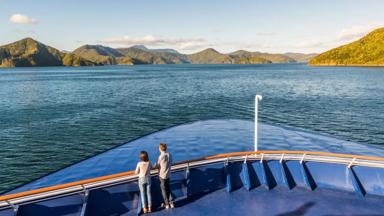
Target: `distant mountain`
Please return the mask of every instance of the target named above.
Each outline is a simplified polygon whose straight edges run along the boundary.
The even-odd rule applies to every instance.
[[[124,55],[117,50],[109,47],[107,47],[100,45],[85,45],[81,47],[80,47],[73,51],[73,53],[86,59],[95,62],[105,65],[124,64],[133,64],[136,62],[132,58],[124,56]]]
[[[189,63],[185,55],[177,53],[172,52],[158,51],[160,50],[153,51],[149,49],[143,49],[143,47],[138,48],[134,46],[133,47],[125,48],[121,48],[117,49],[119,52],[125,56],[129,57],[136,60],[140,63],[145,64],[176,64]]]
[[[119,48],[117,49],[100,45],[85,45],[78,48],[72,52],[64,51],[60,51],[54,48],[50,47],[30,38],[27,38],[7,45],[0,46],[0,67],[40,66],[84,66],[126,64],[124,65],[142,64],[260,64],[283,63],[289,63],[306,61],[312,54],[289,53],[285,54],[274,54],[241,50],[227,54],[221,53],[212,48],[209,48],[193,54],[182,54],[172,49],[150,49],[142,45],[138,45],[126,48]]]
[[[292,63],[297,62],[293,58],[286,56],[282,54],[273,54],[257,52],[250,52],[242,50],[237,51],[227,54],[223,54],[211,48],[202,51],[194,54],[187,55],[189,60],[193,64],[259,64],[282,63]]]
[[[127,48],[122,48],[116,49],[99,45],[85,45],[78,48],[72,52],[86,59],[106,65],[121,64],[174,64],[189,63],[184,55],[180,54],[171,50],[165,49],[157,49],[153,50],[141,45],[134,46]]]
[[[384,66],[384,28],[380,28],[373,31],[362,38],[352,43],[335,48],[321,54],[312,59],[309,63],[310,65],[331,66]]]
[[[91,61],[90,61],[79,56],[75,54],[71,53],[64,53],[66,54],[62,55],[62,65],[65,66],[94,66],[101,65],[101,64]],[[44,65],[40,65],[38,66],[42,66]]]
[[[272,62],[273,63],[295,63],[296,61],[296,60],[288,56],[282,54],[278,54],[262,53],[256,52],[257,56],[264,58]]]
[[[315,53],[306,54],[300,53],[284,53],[284,55],[289,57],[293,59],[297,62],[304,63],[308,62],[313,58],[319,54]]]
[[[84,59],[74,54],[67,54],[49,46],[43,44],[31,38],[26,38],[4,46],[0,46],[0,67],[20,67],[43,66],[92,66],[97,64],[90,61]]]
[[[187,57],[190,63],[195,64],[231,64],[233,63],[233,59],[229,56],[225,54],[220,53],[214,49],[213,48],[209,48],[207,49],[206,49],[197,53],[187,55]]]
[[[136,45],[131,47],[141,49],[143,50],[153,52],[165,52],[177,54],[181,54],[179,52],[173,49],[150,49],[143,45]]]
[[[269,64],[273,62],[263,57],[259,56],[259,54],[255,52],[250,52],[243,50],[239,50],[228,54],[233,60],[235,64]]]

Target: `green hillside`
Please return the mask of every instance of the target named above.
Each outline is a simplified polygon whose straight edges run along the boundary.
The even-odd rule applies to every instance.
[[[232,58],[234,63],[237,64],[269,64],[273,62],[265,58],[261,57],[256,53],[254,52],[250,52],[242,50],[238,50],[229,54],[230,57]]]
[[[251,56],[247,57],[243,57],[239,58],[234,57],[234,64],[268,64],[272,63],[272,62],[264,58],[256,56]]]
[[[188,60],[187,60],[185,55],[173,52],[169,52],[165,50],[151,50],[146,48],[142,46],[138,47],[136,46],[132,46],[134,47],[116,49],[125,56],[134,59],[138,62],[144,64],[177,64],[188,63]]]
[[[284,53],[284,55],[289,57],[293,59],[297,62],[304,63],[308,62],[313,58],[317,56],[319,54],[313,53],[308,54],[300,53]]]
[[[384,28],[380,28],[373,31],[364,37],[356,41],[349,44],[338,47],[330,50],[317,56],[310,61],[308,65],[333,66],[384,66]]]
[[[78,48],[72,52],[62,52],[52,47],[43,44],[30,38],[28,38],[6,45],[0,47],[0,67],[17,67],[40,66],[82,66],[105,65],[114,65],[118,64],[123,65],[146,64],[260,64],[283,63],[292,63],[298,61],[295,59],[305,58],[307,54],[275,54],[256,52],[250,52],[241,50],[227,54],[221,53],[212,48],[209,48],[193,54],[184,54],[172,49],[150,49],[142,45],[138,45],[126,48],[119,48],[117,49],[100,45],[85,45]]]
[[[175,50],[169,49],[149,49],[142,45],[138,45],[127,48],[121,48],[115,49],[98,45],[94,46],[90,45],[86,45],[75,50],[74,53],[86,59],[104,64],[173,64],[251,64],[283,63],[289,63],[296,62],[293,58],[279,54],[273,54],[254,52],[242,51],[238,51],[228,54],[221,53],[211,48],[192,54],[187,55],[179,53]]]
[[[295,63],[296,61],[296,60],[288,56],[282,54],[278,54],[262,53],[256,52],[257,56],[263,58],[264,58],[272,62],[273,63]]]
[[[214,49],[210,48],[206,49],[197,53],[192,54],[188,55],[188,59],[190,63],[195,64],[231,64],[233,63],[233,59],[229,56],[225,54],[220,53]]]
[[[0,46],[0,67],[20,67],[43,66],[76,66],[95,65],[94,63],[86,60],[78,56],[65,54],[54,48],[45,45],[31,38],[26,38],[4,46]]]
[[[117,64],[116,58],[119,57],[123,57],[123,55],[115,49],[99,45],[85,45],[80,47],[73,51],[73,53],[86,59],[95,62],[102,64],[107,65]]]
[[[223,54],[211,48],[210,48],[194,54],[187,55],[190,63],[195,64],[258,64],[281,63],[292,63],[297,62],[293,58],[286,56],[282,54],[274,54],[255,52],[251,52],[240,50],[227,54]]]
[[[98,64],[92,61],[87,60],[79,56],[72,53],[67,53],[63,56],[62,60],[62,64],[65,66],[93,66],[98,65]]]

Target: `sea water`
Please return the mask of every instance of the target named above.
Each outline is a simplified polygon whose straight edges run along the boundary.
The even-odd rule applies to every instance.
[[[260,107],[260,120],[269,124],[295,127],[316,133],[328,135],[374,147],[372,151],[384,144],[384,68],[343,67],[311,67],[301,64],[273,64],[271,65],[154,65],[83,67],[79,68],[59,67],[0,69],[0,192],[36,178],[73,163],[149,133],[168,127],[199,120],[218,119],[235,119],[252,120],[254,94],[264,95]]]

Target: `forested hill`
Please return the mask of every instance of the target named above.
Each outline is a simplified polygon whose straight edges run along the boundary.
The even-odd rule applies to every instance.
[[[310,61],[309,60],[309,65],[330,66],[384,66],[384,28],[380,28],[373,31],[362,38],[356,41],[346,45],[341,46],[337,48],[332,49],[317,56]]]

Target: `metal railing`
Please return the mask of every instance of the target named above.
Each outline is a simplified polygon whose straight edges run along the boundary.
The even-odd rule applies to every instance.
[[[343,164],[349,168],[353,166],[363,166],[384,168],[384,158],[332,153],[299,151],[259,151],[257,152],[238,152],[226,154],[221,154],[202,158],[194,160],[184,161],[176,164],[172,166],[172,172],[178,171],[215,163],[240,161],[251,160],[249,161],[259,160],[260,162],[274,160],[281,162],[291,160],[302,162],[307,161]],[[121,173],[73,182],[19,193],[1,196],[0,197],[0,209],[8,208],[12,207],[16,212],[20,205],[24,205],[75,194],[83,193],[86,195],[92,190],[101,188],[105,188],[137,180],[138,175],[134,174],[134,171],[129,171]],[[151,175],[159,174],[157,170],[152,170]]]

